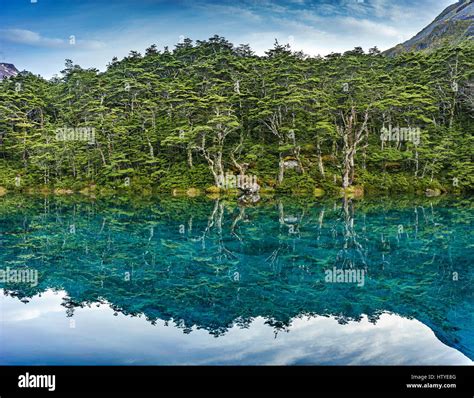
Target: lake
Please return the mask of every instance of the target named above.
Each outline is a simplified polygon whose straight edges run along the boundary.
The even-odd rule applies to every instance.
[[[230,199],[164,197],[91,199],[80,197],[48,197],[9,195],[0,198],[0,364],[15,365],[143,365],[214,364],[415,365],[471,365],[474,358],[473,290],[472,285],[474,251],[472,198],[379,197],[356,200],[332,198],[264,198],[257,205],[245,207]]]

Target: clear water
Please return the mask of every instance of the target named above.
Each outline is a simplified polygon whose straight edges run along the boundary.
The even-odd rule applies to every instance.
[[[474,357],[473,289],[472,284],[474,251],[472,199],[463,198],[382,198],[353,201],[338,199],[267,199],[252,207],[240,207],[235,201],[163,197],[140,199],[85,200],[81,198],[44,198],[8,195],[0,199],[0,269],[38,270],[38,283],[0,281],[0,364],[471,364]],[[353,270],[364,276],[363,281],[327,279],[327,270]]]

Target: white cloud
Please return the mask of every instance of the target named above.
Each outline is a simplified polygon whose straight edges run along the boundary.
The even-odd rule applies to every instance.
[[[422,8],[424,12],[420,12],[420,5],[389,0],[364,0],[363,4],[354,0],[344,0],[321,4],[300,0],[287,0],[294,4],[263,0],[228,1],[211,6],[201,0],[195,1],[183,0],[183,9],[193,11],[167,18],[148,15],[129,19],[113,26],[107,25],[95,32],[97,40],[84,40],[80,32],[76,36],[76,46],[69,45],[69,37],[49,37],[33,31],[21,29],[0,29],[0,36],[6,42],[28,45],[35,49],[44,49],[43,54],[47,54],[48,62],[44,63],[44,56],[38,56],[38,52],[22,51],[13,47],[9,50],[8,59],[23,68],[47,77],[59,72],[64,64],[64,59],[68,58],[85,68],[94,67],[103,71],[114,55],[120,58],[127,55],[130,50],[136,50],[143,53],[144,49],[154,42],[161,48],[166,45],[172,49],[181,35],[196,40],[204,40],[216,34],[223,36],[235,44],[248,43],[257,54],[262,55],[273,46],[276,37],[280,43],[292,42],[291,47],[311,55],[326,55],[332,52],[343,52],[360,46],[366,49],[376,46],[383,51],[413,36],[431,21],[444,7],[444,3],[453,0],[424,0]]]
[[[250,9],[244,7],[233,5],[222,5],[214,4],[210,9],[208,4],[201,4],[197,3],[193,5],[193,7],[205,11],[214,16],[221,14],[226,16],[230,16],[237,17],[240,19],[244,19],[248,21],[257,22],[262,20],[261,16],[256,13]]]
[[[46,38],[41,36],[37,33],[32,31],[21,29],[9,29],[5,30],[0,30],[0,32],[3,36],[5,40],[15,43],[33,45],[38,45],[46,47],[61,47],[63,44],[63,40],[59,39]]]
[[[170,322],[168,327],[160,319],[154,327],[142,317],[114,316],[114,310],[107,305],[76,308],[74,312],[75,328],[71,328],[62,304],[67,292],[44,291],[42,297],[36,296],[26,305],[21,304],[17,298],[3,295],[0,289],[0,313],[2,336],[9,344],[0,346],[0,364],[6,364],[10,361],[20,361],[24,364],[38,363],[45,364],[118,364],[183,365],[248,364],[255,365],[270,364],[287,365],[298,364],[405,365],[473,365],[472,361],[459,351],[441,342],[429,327],[415,319],[406,319],[395,314],[383,313],[374,325],[364,314],[359,322],[350,321],[346,324],[339,324],[335,318],[322,316],[293,318],[288,328],[288,333],[282,332],[275,336],[273,328],[266,324],[264,318],[256,317],[247,328],[231,327],[225,335],[216,338],[203,329],[199,330],[194,326],[191,334],[186,334]]]
[[[105,46],[103,42],[94,40],[83,40],[74,36],[70,36],[64,39],[58,38],[50,38],[33,31],[22,29],[0,29],[0,33],[5,41],[15,43],[29,45],[38,47],[55,48],[63,48],[73,46],[76,48],[91,50],[99,50]],[[72,41],[75,44],[71,44]]]
[[[345,28],[355,33],[369,34],[372,35],[391,37],[397,37],[400,35],[400,31],[393,27],[384,23],[380,23],[368,20],[369,19],[358,19],[351,17],[346,17],[339,20],[338,26],[341,28]]]

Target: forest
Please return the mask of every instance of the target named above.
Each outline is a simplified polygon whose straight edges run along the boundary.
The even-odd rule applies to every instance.
[[[236,46],[218,35],[203,41],[183,40],[172,50],[151,45],[144,54],[132,50],[123,60],[113,58],[104,72],[94,69],[84,69],[69,59],[60,74],[48,80],[26,71],[0,82],[0,191],[35,191],[99,193],[126,191],[137,193],[170,192],[193,195],[202,192],[215,194],[236,191],[222,183],[229,176],[250,176],[256,180],[261,193],[321,194],[326,193],[417,193],[435,195],[447,192],[459,193],[472,191],[474,187],[473,139],[474,95],[473,71],[474,45],[472,40],[428,52],[410,52],[391,57],[384,55],[375,47],[365,51],[359,46],[342,54],[333,53],[324,57],[310,57],[278,42],[262,56],[256,55],[248,45]]]

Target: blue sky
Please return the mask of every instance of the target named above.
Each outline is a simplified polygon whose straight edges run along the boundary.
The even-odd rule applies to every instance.
[[[223,36],[235,44],[248,43],[259,54],[272,47],[275,39],[282,43],[289,43],[293,49],[312,55],[340,52],[359,46],[367,49],[376,45],[383,50],[411,37],[432,21],[441,11],[456,0],[251,0],[235,1],[181,0],[176,1],[150,0],[0,0],[0,61],[13,63],[21,70],[25,69],[49,78],[63,69],[65,58],[71,59],[84,68],[93,67],[103,70],[113,56],[125,57],[131,49],[142,52],[153,42],[160,48],[167,45],[171,48],[184,37],[200,40],[206,39],[216,34]]]

